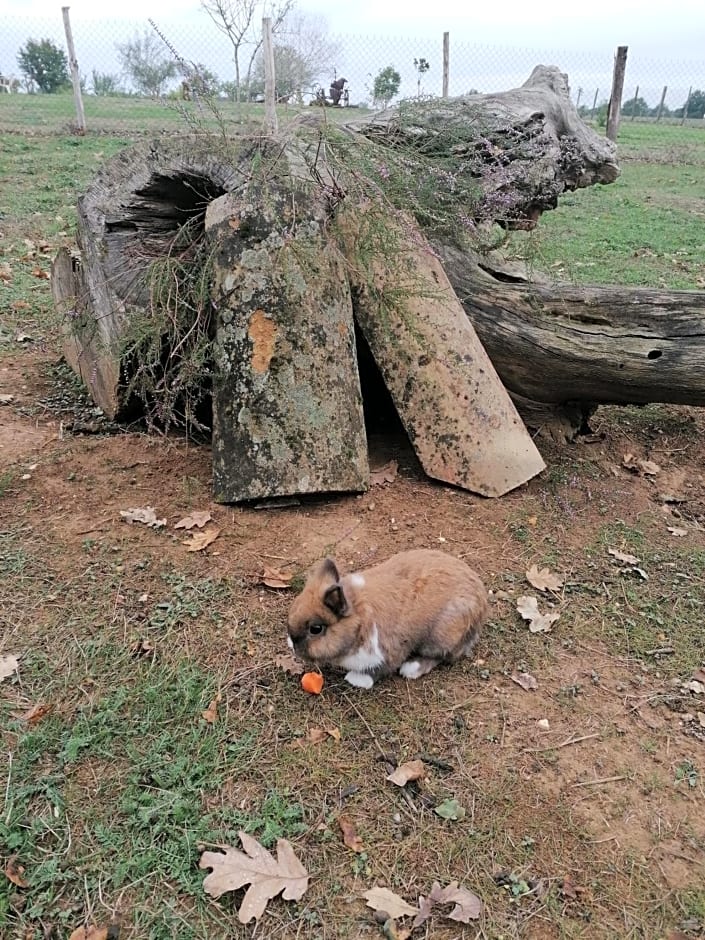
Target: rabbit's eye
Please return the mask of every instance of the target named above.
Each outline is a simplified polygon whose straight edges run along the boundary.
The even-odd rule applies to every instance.
[[[311,623],[309,626],[309,633],[314,636],[321,635],[325,630],[325,625],[320,623]]]

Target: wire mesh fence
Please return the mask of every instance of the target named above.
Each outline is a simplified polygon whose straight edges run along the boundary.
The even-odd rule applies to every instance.
[[[216,101],[220,119],[237,121],[258,115],[264,87],[261,56],[255,40],[242,43],[235,68],[233,44],[204,12],[191,16],[157,22],[160,35],[145,21],[78,19],[72,24],[88,131],[127,134],[182,131],[184,109],[198,111],[207,95]],[[274,34],[278,101],[287,112],[334,99],[333,82],[342,83],[339,107],[380,108],[402,98],[441,96],[444,85],[443,35],[421,38],[330,35],[306,19],[284,21]],[[502,91],[522,84],[537,64],[555,65],[568,74],[573,100],[584,119],[604,127],[612,77],[612,53],[552,49],[495,47],[456,42],[450,35],[447,86],[449,95]],[[75,119],[72,97],[65,82],[48,92],[27,76],[28,43],[45,41],[65,54],[66,42],[61,17],[44,18],[5,16],[0,41],[0,130],[55,133],[68,131]],[[621,120],[681,126],[684,133],[705,129],[705,62],[645,59],[635,49],[629,51]]]

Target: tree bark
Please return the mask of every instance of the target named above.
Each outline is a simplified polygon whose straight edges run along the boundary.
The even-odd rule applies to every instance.
[[[264,497],[334,491],[359,491],[367,489],[369,478],[366,439],[355,344],[352,304],[346,273],[339,254],[323,237],[323,208],[307,189],[292,190],[268,179],[267,192],[250,188],[246,197],[227,194],[209,205],[205,231],[215,250],[212,297],[217,310],[213,399],[213,467],[215,500],[222,502],[236,502]],[[296,219],[291,217],[291,204],[296,204]]]
[[[494,94],[474,94],[423,105],[408,105],[376,115],[372,120],[362,117],[343,125],[351,132],[361,134],[383,147],[412,150],[429,156],[448,157],[447,143],[453,139],[452,156],[463,163],[463,173],[475,178],[482,193],[478,210],[479,218],[502,223],[509,228],[532,229],[542,212],[555,208],[561,193],[596,184],[613,182],[619,175],[615,145],[595,132],[581,120],[570,97],[568,77],[557,68],[538,65],[521,88]]]
[[[639,288],[599,287],[507,282],[478,266],[474,258],[448,246],[438,248],[449,278],[495,367],[510,392],[543,403],[640,404],[651,402],[705,405],[705,291],[668,291]]]
[[[443,267],[410,219],[392,229],[390,219],[385,229],[389,251],[386,257],[380,255],[370,266],[358,264],[359,248],[376,222],[367,224],[363,211],[343,212],[341,227],[353,291],[355,317],[383,377],[399,415],[425,472],[431,477],[490,497],[498,497],[531,479],[546,467],[444,273]]]

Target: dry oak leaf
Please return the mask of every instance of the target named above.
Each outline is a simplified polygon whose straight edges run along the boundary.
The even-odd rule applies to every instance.
[[[212,521],[212,517],[210,511],[195,511],[178,521],[174,526],[175,529],[183,528],[189,530],[195,527],[202,528],[207,522]]]
[[[483,902],[478,896],[459,885],[455,880],[442,889],[439,882],[434,882],[428,898],[420,898],[421,912],[414,921],[413,927],[417,927],[427,919],[434,905],[452,903],[456,905],[451,912],[443,916],[458,922],[465,923],[479,919],[483,909]]]
[[[262,584],[273,589],[284,590],[289,588],[292,577],[292,574],[286,574],[276,568],[265,565],[260,578]]]
[[[347,816],[341,815],[338,819],[338,823],[342,833],[344,844],[354,852],[359,853],[364,851],[364,845],[362,839],[358,834],[354,824]]]
[[[92,926],[83,926],[78,928],[71,933],[69,940],[108,940],[109,934],[109,928]]]
[[[558,591],[563,586],[564,580],[558,575],[550,571],[547,567],[540,569],[535,563],[525,574],[527,581],[535,588],[542,591]]]
[[[131,508],[124,511],[120,511],[120,515],[127,523],[141,523],[154,528],[160,528],[166,525],[166,518],[162,519],[157,519],[156,513],[153,507],[148,506],[146,507]]]
[[[538,689],[538,681],[530,673],[523,672],[521,673],[513,673],[510,678],[514,682],[526,691],[532,691]]]
[[[425,776],[425,768],[422,760],[416,759],[402,764],[385,778],[399,787],[405,786],[408,782],[421,779]]]
[[[393,483],[396,478],[398,470],[398,461],[392,460],[383,466],[370,470],[370,485],[381,485],[385,483]]]
[[[220,534],[221,530],[217,528],[212,528],[205,530],[192,533],[189,539],[183,540],[183,544],[185,545],[188,552],[192,552],[201,551],[217,539]]]
[[[277,656],[275,659],[275,664],[284,671],[292,675],[302,675],[305,670],[304,664],[293,655],[289,653]]]
[[[517,599],[516,609],[522,617],[529,622],[529,629],[531,633],[546,632],[550,632],[554,623],[559,619],[560,614],[555,612],[551,613],[541,614],[538,608],[537,598],[530,596],[522,596]]]
[[[244,924],[261,917],[266,908],[267,902],[281,893],[285,900],[299,900],[307,890],[309,875],[297,858],[290,843],[282,838],[277,841],[277,860],[252,837],[241,830],[239,837],[245,852],[226,846],[223,852],[203,852],[198,867],[213,869],[204,879],[203,886],[207,894],[215,898],[249,884],[238,913],[239,921]]]
[[[618,561],[628,565],[638,565],[640,560],[639,558],[631,554],[622,552],[618,550],[609,548],[607,553]]]
[[[38,703],[19,716],[21,720],[25,721],[31,726],[36,724],[53,711],[53,705],[48,703]]]
[[[0,657],[0,681],[11,676],[18,671],[19,663],[18,658],[11,654]]]
[[[12,883],[21,888],[27,888],[29,885],[24,876],[26,870],[24,866],[20,864],[16,855],[13,855],[8,858],[4,871],[6,876]]]
[[[676,537],[682,537],[687,536],[688,530],[684,528],[668,526],[667,528],[669,533]]]
[[[419,909],[407,903],[403,898],[386,888],[379,887],[375,887],[365,892],[363,896],[366,900],[367,906],[377,911],[385,911],[391,919],[408,916],[414,916],[419,913]]]
[[[218,692],[214,698],[210,703],[207,709],[201,712],[201,717],[207,722],[212,724],[216,721],[217,717],[218,706],[222,699],[222,695]]]
[[[11,404],[14,400],[14,396],[10,394],[2,393],[0,396],[0,405],[7,405]]]

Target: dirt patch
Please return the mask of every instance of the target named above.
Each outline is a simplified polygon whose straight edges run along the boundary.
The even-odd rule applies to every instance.
[[[219,677],[223,711],[235,734],[252,727],[253,750],[245,779],[236,770],[220,790],[204,794],[204,813],[222,805],[253,812],[270,793],[294,789],[304,808],[305,832],[300,849],[317,876],[306,909],[318,916],[278,927],[281,937],[369,937],[375,929],[359,896],[372,883],[386,883],[413,900],[435,880],[461,880],[483,895],[488,937],[655,937],[683,922],[697,936],[705,875],[704,758],[702,740],[693,733],[705,700],[682,686],[698,663],[705,563],[705,486],[701,468],[702,413],[685,409],[603,411],[597,417],[593,442],[568,448],[542,444],[547,473],[500,500],[486,500],[427,480],[404,437],[371,440],[372,465],[398,461],[397,478],[361,496],[313,497],[279,510],[221,506],[212,502],[209,446],[126,431],[100,436],[61,433],[62,417],[41,405],[47,361],[36,351],[13,359],[10,391],[23,384],[21,399],[2,409],[0,460],[10,475],[2,501],[12,541],[5,564],[15,564],[29,600],[15,590],[6,607],[8,648],[42,652],[51,633],[50,661],[72,679],[58,713],[64,717],[99,702],[104,685],[113,690],[147,657],[185,657]],[[491,618],[474,660],[412,682],[392,678],[366,694],[351,690],[332,673],[320,698],[307,697],[274,662],[285,650],[285,620],[292,593],[267,590],[259,581],[265,563],[297,576],[323,555],[332,553],[345,569],[360,568],[410,547],[442,548],[477,567],[495,594]],[[531,563],[549,566],[566,580],[562,591],[538,595],[540,605],[561,613],[550,635],[532,636],[515,610],[517,596],[533,592],[524,575]],[[194,509],[210,511],[221,534],[204,552],[188,553],[175,522]],[[128,672],[102,675],[82,665],[86,649],[107,638],[127,655]],[[404,796],[387,782],[388,765],[420,755],[428,761],[428,780]],[[340,846],[335,817],[345,807],[366,845],[366,861],[354,861]],[[106,761],[93,760],[76,769],[68,794],[96,794],[105,783]],[[151,505],[168,524],[159,530],[123,521],[120,510]],[[463,827],[440,822],[433,806],[452,796],[468,810]],[[657,462],[659,474],[642,476],[622,464],[626,452]],[[646,580],[608,554],[608,548],[637,555]],[[312,743],[305,738],[311,728],[335,728],[341,736]],[[510,677],[525,670],[537,679],[537,689],[526,693]],[[431,935],[443,939],[477,934],[436,924]],[[567,875],[581,890],[567,899],[559,888]]]

